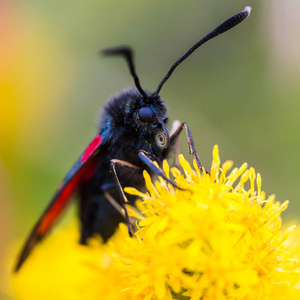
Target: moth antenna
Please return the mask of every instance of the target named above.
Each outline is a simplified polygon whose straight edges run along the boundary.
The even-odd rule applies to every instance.
[[[197,49],[202,45],[211,39],[231,29],[242,22],[243,21],[249,16],[251,11],[251,7],[247,6],[241,11],[225,21],[205,36],[201,39],[195,44],[181,57],[174,63],[170,69],[167,74],[162,80],[158,86],[157,90],[156,90],[155,94],[158,95],[161,89],[164,84],[169,78],[179,64],[181,63],[187,58]]]
[[[136,87],[141,94],[144,99],[148,98],[145,92],[141,86],[139,79],[136,73],[133,61],[133,52],[131,48],[125,46],[123,47],[110,48],[102,50],[99,53],[102,55],[120,55],[124,57],[127,63],[131,74],[134,80],[135,84]]]

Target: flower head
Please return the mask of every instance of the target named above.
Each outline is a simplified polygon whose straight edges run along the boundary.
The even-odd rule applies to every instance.
[[[175,168],[170,169],[165,161],[163,167],[167,177],[172,174],[180,189],[175,188],[161,178],[153,183],[149,175],[144,171],[146,186],[148,191],[144,194],[133,188],[125,188],[126,193],[138,195],[142,199],[137,204],[137,209],[131,208],[131,215],[137,219],[137,230],[134,238],[129,238],[126,226],[122,224],[117,232],[106,245],[93,239],[89,247],[79,246],[70,241],[72,235],[67,230],[47,241],[40,247],[39,256],[35,254],[15,279],[16,291],[22,294],[18,299],[55,299],[68,299],[72,288],[72,299],[228,299],[299,299],[300,292],[295,286],[300,280],[298,271],[299,263],[297,255],[299,251],[299,243],[285,242],[296,226],[282,230],[280,214],[289,206],[287,201],[282,204],[276,202],[274,196],[266,197],[261,188],[261,175],[255,173],[253,168],[248,169],[246,164],[229,172],[233,162],[225,162],[221,167],[217,148],[215,146],[210,174],[191,166],[182,156],[179,157],[183,173]],[[66,246],[61,259],[47,250],[52,246],[57,249]],[[42,290],[39,295],[35,294],[36,276],[39,276],[38,288]],[[53,262],[47,266],[48,255],[56,258],[57,265]],[[43,271],[47,279],[42,289]],[[31,281],[32,290],[27,292]],[[65,281],[71,285],[65,288]],[[32,297],[25,298],[26,292]],[[59,276],[59,282],[54,280]]]

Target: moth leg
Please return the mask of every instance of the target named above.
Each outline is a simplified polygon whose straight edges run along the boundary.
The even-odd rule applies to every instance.
[[[112,205],[123,217],[126,221],[126,219],[123,209],[122,205],[120,205],[106,190],[104,193],[104,196]]]
[[[176,142],[182,130],[185,129],[187,137],[188,146],[189,150],[189,153],[192,154],[200,171],[202,170],[202,165],[196,152],[196,150],[192,135],[190,130],[188,126],[185,122],[182,122],[175,132],[171,135],[170,139],[170,143],[169,147],[176,145]]]
[[[127,221],[126,218],[126,216],[124,212],[123,206],[118,203],[106,190],[104,193],[105,198],[114,206],[117,211],[121,214],[125,221]],[[132,221],[131,224],[132,225],[133,225]]]
[[[178,187],[178,185],[173,181],[167,178],[164,172],[160,167],[155,164],[155,157],[149,153],[143,150],[139,150],[139,154],[138,154],[141,160],[156,174],[161,177],[168,182],[174,187],[178,189],[183,190],[182,188]]]
[[[110,167],[115,180],[116,186],[120,194],[123,201],[122,206],[124,210],[125,214],[125,218],[128,229],[128,230],[130,237],[134,237],[133,236],[132,228],[126,204],[129,203],[119,180],[116,170],[116,166],[117,166],[133,171],[141,170],[140,168],[132,164],[125,161],[116,159],[112,159],[110,162]]]
[[[175,161],[174,163],[176,168],[180,169],[179,154],[181,153],[181,149],[180,140],[178,139],[177,138],[173,144],[172,151],[174,155],[174,159]],[[172,138],[172,136],[181,125],[181,122],[179,120],[175,120],[172,125],[172,127],[170,131],[170,135]]]

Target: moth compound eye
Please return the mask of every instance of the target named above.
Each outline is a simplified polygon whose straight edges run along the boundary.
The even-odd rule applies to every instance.
[[[154,113],[150,107],[142,107],[139,111],[139,117],[141,121],[147,123],[147,122],[151,122],[152,121],[154,117]]]
[[[163,149],[167,147],[169,143],[168,138],[165,132],[163,131],[159,131],[156,135],[155,139],[156,143],[156,144],[159,148]]]

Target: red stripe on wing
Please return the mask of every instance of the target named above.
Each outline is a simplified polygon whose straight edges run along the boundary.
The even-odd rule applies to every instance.
[[[79,172],[66,184],[62,181],[61,187],[58,191],[59,195],[49,209],[42,219],[37,229],[37,233],[41,235],[45,235],[59,216],[61,211],[66,207],[69,202],[69,200],[72,195],[77,189],[82,181],[85,181],[91,178],[95,172],[97,160],[92,159],[86,163],[83,168],[81,168]],[[92,151],[90,155],[93,153]]]
[[[82,163],[84,163],[98,147],[100,144],[101,140],[101,136],[99,135],[94,138],[94,139],[87,148],[81,158]]]

